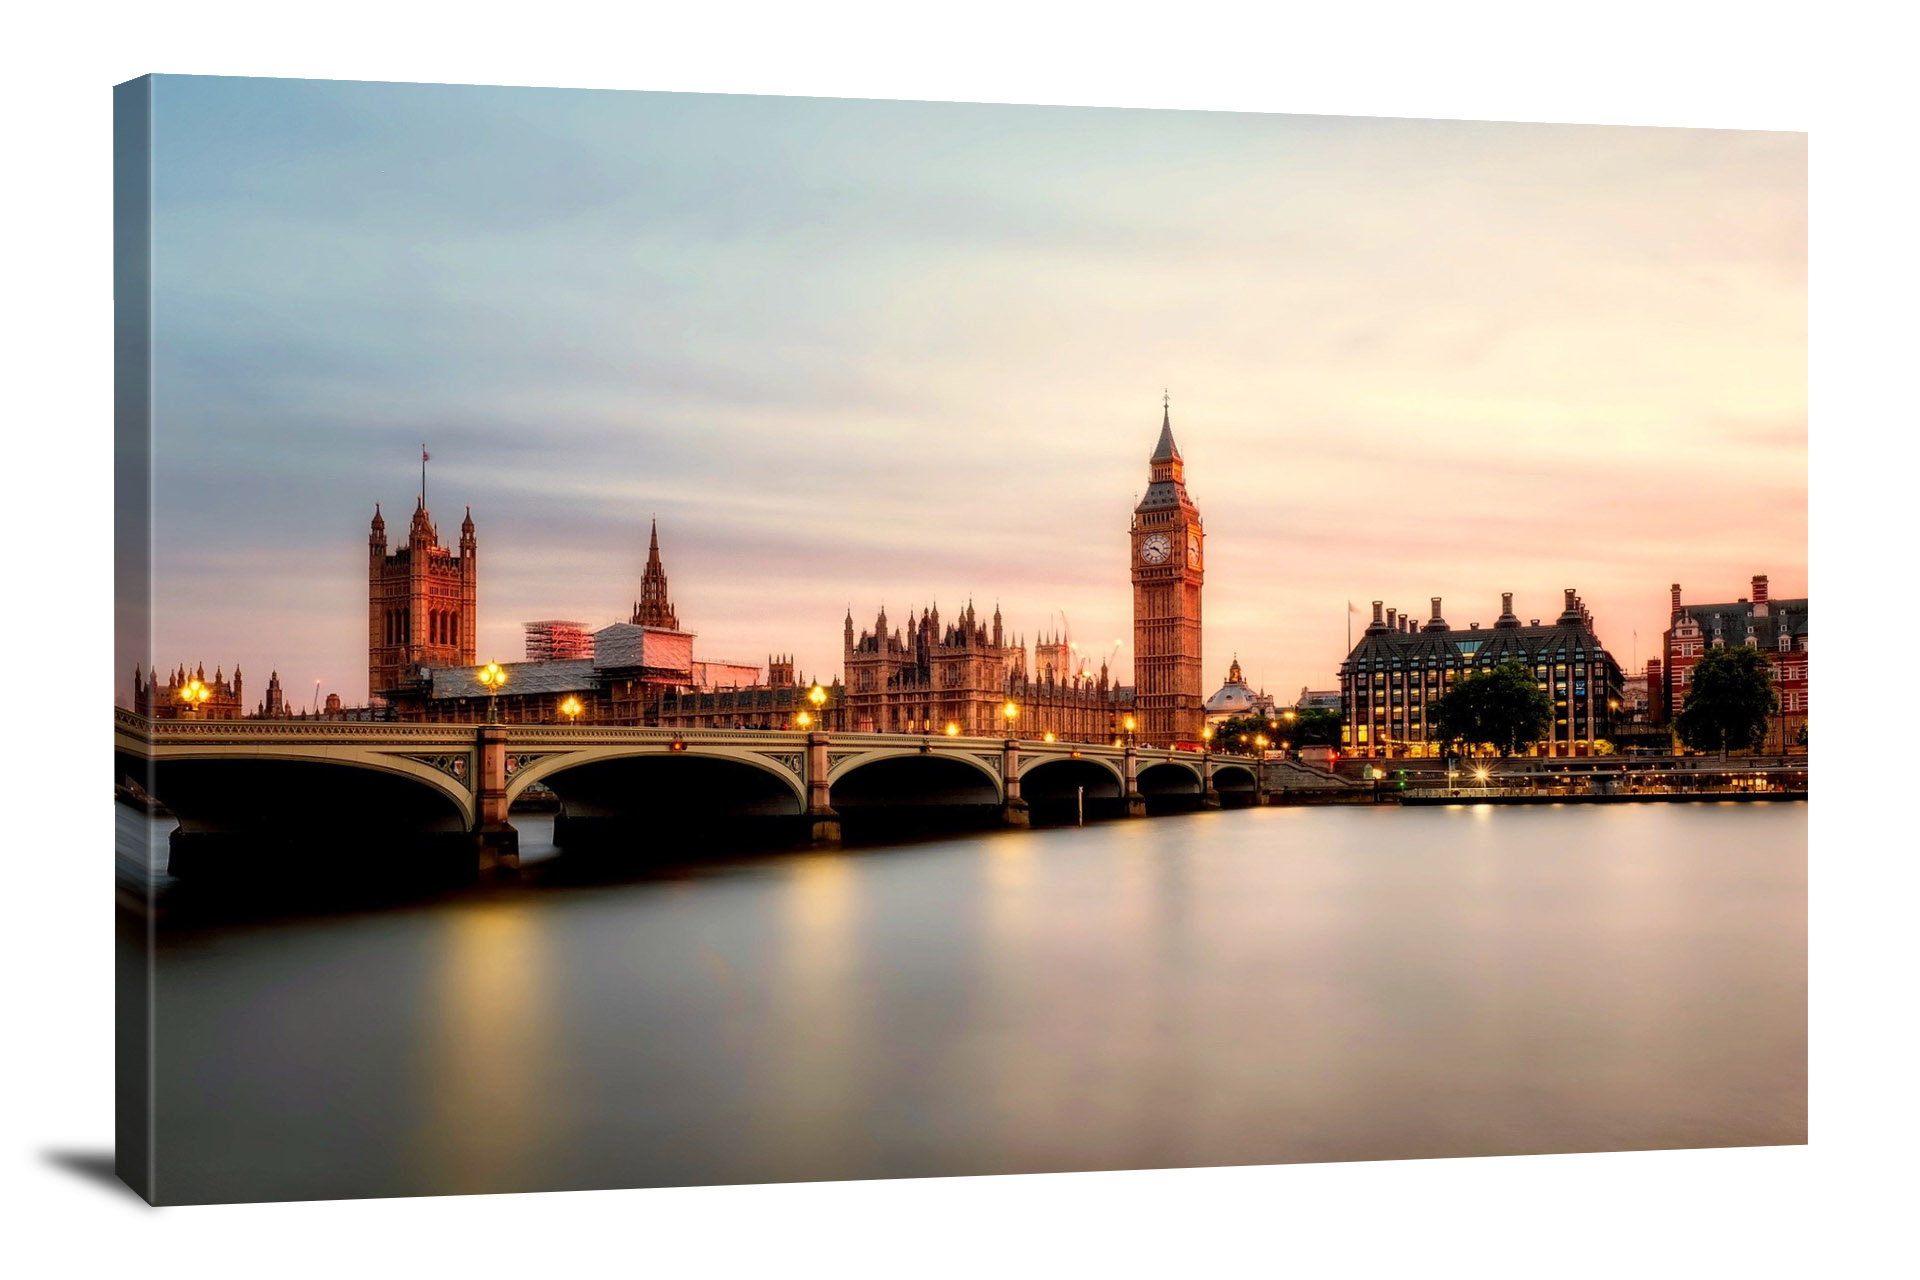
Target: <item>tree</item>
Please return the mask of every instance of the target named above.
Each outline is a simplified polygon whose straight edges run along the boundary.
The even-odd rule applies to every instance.
[[[1684,745],[1695,751],[1718,751],[1723,759],[1730,750],[1756,750],[1765,743],[1770,719],[1780,706],[1768,655],[1751,645],[1710,649],[1692,665],[1688,690],[1680,712],[1674,718],[1673,729]]]
[[[1505,757],[1544,738],[1553,711],[1548,696],[1525,665],[1511,660],[1488,670],[1476,672],[1456,681],[1449,690],[1427,706],[1430,727],[1442,741],[1491,747]]]
[[[1312,708],[1294,711],[1278,710],[1272,714],[1237,717],[1215,726],[1213,742],[1217,751],[1253,753],[1257,751],[1256,739],[1264,734],[1271,748],[1279,748],[1284,741],[1291,750],[1306,745],[1340,746],[1343,721],[1339,711],[1323,708]]]

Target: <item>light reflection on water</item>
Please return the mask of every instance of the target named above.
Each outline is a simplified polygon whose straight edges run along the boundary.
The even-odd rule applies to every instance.
[[[1042,831],[969,835],[887,849],[749,859],[604,885],[533,884],[375,911],[169,931],[160,955],[159,1144],[162,1198],[189,1201],[1060,1170],[1803,1142],[1805,1138],[1805,805],[1260,809]],[[544,825],[517,819],[535,863]]]

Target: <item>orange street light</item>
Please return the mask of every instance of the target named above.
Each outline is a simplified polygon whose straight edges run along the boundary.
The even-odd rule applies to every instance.
[[[204,704],[212,697],[212,690],[196,677],[180,690],[178,695],[189,715],[204,707]]]
[[[944,731],[946,736],[953,737],[958,736],[959,732],[959,726],[954,722],[950,721],[946,723]]]
[[[577,722],[578,718],[583,710],[583,706],[577,697],[570,695],[560,704],[559,710],[573,722]]]
[[[1008,725],[1009,734],[1013,725],[1018,715],[1018,707],[1013,701],[1008,700],[1001,711]]]
[[[1049,731],[1044,734],[1044,741],[1048,743],[1054,743],[1056,740],[1056,735],[1051,731]]]
[[[795,721],[797,727],[802,730],[808,730],[811,726],[813,722],[813,718],[809,712],[803,709],[796,714]]]
[[[488,691],[488,723],[497,723],[497,689],[507,681],[507,672],[496,662],[490,662],[476,674],[476,678]]]
[[[822,713],[824,706],[828,699],[828,692],[816,681],[812,686],[807,696],[808,700],[812,705],[814,713],[813,719],[819,721],[824,729],[825,722]]]

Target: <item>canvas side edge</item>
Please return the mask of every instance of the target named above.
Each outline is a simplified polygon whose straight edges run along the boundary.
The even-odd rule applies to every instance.
[[[114,535],[116,687],[133,673],[125,657],[150,665],[152,650],[152,550],[151,141],[153,77],[147,75],[113,89],[114,351]],[[157,1202],[154,1122],[154,910],[150,877],[131,885],[115,872],[115,1172],[149,1203]],[[116,754],[116,783],[128,777],[152,795],[152,759],[130,761]],[[145,847],[141,861],[151,867],[157,850]]]

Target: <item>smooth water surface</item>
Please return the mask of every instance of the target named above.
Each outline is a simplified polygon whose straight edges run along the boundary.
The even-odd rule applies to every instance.
[[[544,877],[386,909],[162,929],[157,978],[157,1190],[163,1202],[476,1192],[1802,1143],[1806,1133],[1806,809],[1804,803],[1501,808],[1264,808],[685,866],[590,886]],[[533,865],[546,823],[517,817]]]

